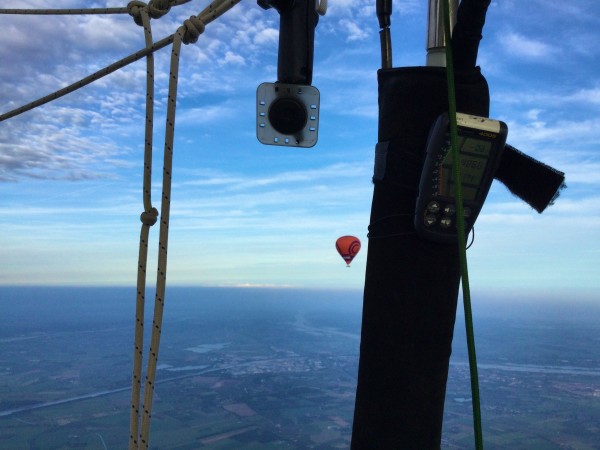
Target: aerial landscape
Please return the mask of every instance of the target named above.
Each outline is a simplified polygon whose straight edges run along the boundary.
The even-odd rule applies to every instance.
[[[144,3],[121,0],[2,0],[0,22],[0,72],[0,450],[124,450],[130,440],[130,418],[138,412],[131,393],[135,378],[136,302],[146,288],[141,378],[150,372],[149,355],[157,355],[156,379],[150,376],[154,394],[151,410],[149,449],[350,449],[361,341],[363,291],[374,274],[384,274],[374,282],[426,280],[410,292],[423,293],[431,279],[409,273],[417,259],[426,273],[453,274],[419,244],[411,257],[395,220],[407,218],[412,235],[412,209],[375,217],[374,176],[390,147],[381,139],[382,67],[413,68],[427,64],[425,43],[432,1],[414,0],[379,2],[389,13],[393,62],[381,46],[381,10],[373,0],[332,1],[315,29],[310,92],[320,92],[319,104],[307,103],[306,124],[316,146],[297,149],[276,136],[261,141],[260,85],[280,83],[281,16],[271,1],[218,1],[220,11],[233,8],[217,20],[210,0],[152,0]],[[598,81],[600,18],[597,0],[572,0],[568,2],[461,1],[489,6],[474,69],[489,88],[489,116],[508,125],[507,144],[565,175],[567,187],[541,215],[514,195],[504,182],[494,182],[470,239],[469,260],[484,447],[493,450],[600,450],[600,175],[600,85]],[[445,399],[441,449],[475,449],[472,392],[464,313],[459,299]],[[154,297],[165,285],[164,317],[154,324]],[[381,270],[373,269],[373,241],[394,255],[380,258]],[[380,311],[397,331],[396,320],[412,316],[388,314],[385,303]],[[180,51],[167,42],[176,43],[182,26],[187,37]],[[149,351],[152,327],[161,344]],[[394,191],[407,188],[401,179],[389,181]],[[518,178],[540,191],[528,172]],[[402,168],[413,159],[404,157],[388,166]],[[398,256],[408,256],[401,268],[389,263]],[[166,8],[148,19],[151,5]],[[43,96],[52,101],[25,110]],[[427,302],[440,304],[438,295],[425,294]],[[67,95],[57,95],[69,85],[77,88]],[[391,227],[378,237],[377,224]],[[190,39],[193,21],[200,36]],[[31,13],[33,8],[65,10]],[[314,13],[328,2],[317,0]],[[93,73],[103,76],[86,85]],[[296,94],[308,92],[303,83]]]
[[[358,362],[361,293],[357,292],[273,289],[175,288],[170,291],[170,308],[163,331],[150,442],[153,449],[188,449],[349,448]],[[132,288],[11,288],[0,288],[0,442],[3,449],[119,449],[127,444],[129,421],[133,320]],[[490,304],[476,318],[483,424],[486,449],[595,449],[600,436],[600,311],[582,303],[571,308],[553,304],[534,316],[539,307]],[[448,384],[442,447],[452,449],[474,448],[468,363],[460,314],[458,318]]]

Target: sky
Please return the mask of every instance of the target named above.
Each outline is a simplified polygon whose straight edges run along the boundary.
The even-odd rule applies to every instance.
[[[380,64],[378,27],[374,0],[331,0],[316,30],[313,84],[322,94],[318,144],[310,149],[261,145],[255,134],[256,89],[260,83],[276,81],[278,13],[261,9],[254,1],[245,0],[208,27],[197,43],[182,47],[176,120],[167,284],[171,285],[300,287],[362,290],[367,252],[367,232],[373,189],[371,181],[378,122],[376,72]],[[491,89],[491,117],[508,123],[508,143],[565,173],[567,186],[556,203],[540,215],[495,181],[476,226],[476,239],[468,254],[472,291],[500,295],[583,297],[600,302],[600,138],[600,8],[596,0],[548,1],[493,1],[489,9],[478,61]],[[142,188],[146,71],[143,59],[58,100],[0,123],[0,285],[135,285],[142,204]],[[144,47],[143,31],[127,14],[97,16],[0,16],[0,114],[44,96]],[[424,66],[427,0],[395,1],[392,18],[393,66]],[[170,50],[156,52],[153,203],[160,210],[163,141]],[[65,8],[126,6],[126,0],[2,0],[2,8]],[[188,16],[198,14],[209,2],[194,0],[151,22],[155,41],[173,33]],[[360,237],[364,247],[348,269],[333,247],[337,237],[348,234]],[[148,283],[154,284],[159,228],[151,228]]]

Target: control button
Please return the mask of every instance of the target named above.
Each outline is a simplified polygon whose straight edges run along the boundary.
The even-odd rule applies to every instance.
[[[428,211],[434,214],[440,211],[440,204],[436,201],[432,201],[428,203],[427,207],[427,211]]]
[[[463,213],[464,217],[470,217],[471,215],[471,208],[467,207],[464,207],[463,209]]]
[[[452,219],[449,217],[444,216],[440,221],[440,224],[441,228],[449,228],[453,223]]]
[[[424,223],[426,227],[429,227],[436,223],[437,219],[435,215],[433,214],[426,214],[424,217]]]
[[[454,204],[447,204],[443,209],[444,214],[449,215],[447,216],[452,216],[455,214],[456,210],[456,208]]]

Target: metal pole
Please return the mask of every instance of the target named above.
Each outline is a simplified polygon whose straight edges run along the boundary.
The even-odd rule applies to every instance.
[[[379,23],[380,31],[381,62],[382,69],[392,68],[392,52],[390,26],[391,24],[390,19],[392,12],[392,0],[377,0],[376,5],[376,12]]]
[[[427,50],[426,66],[437,66],[446,67],[445,52],[445,45],[443,11],[443,0],[429,0],[427,35],[427,42],[426,46]],[[454,27],[456,23],[458,4],[458,0],[450,0],[450,15],[452,27]]]

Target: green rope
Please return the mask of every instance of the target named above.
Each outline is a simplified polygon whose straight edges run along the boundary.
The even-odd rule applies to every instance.
[[[475,444],[477,450],[483,449],[483,443],[477,366],[471,306],[470,290],[466,252],[466,242],[463,204],[461,182],[454,182],[455,190],[459,260],[461,272],[465,321],[470,371]],[[444,1],[444,18],[445,40],[449,110],[451,148],[453,163],[453,178],[457,181],[461,180],[460,165],[460,158],[457,141],[456,101],[451,34],[449,6],[449,0]]]

